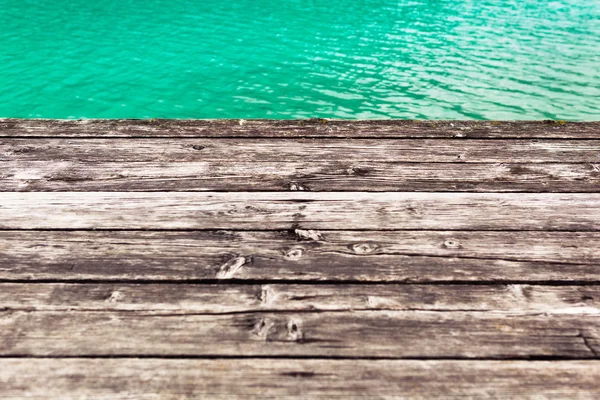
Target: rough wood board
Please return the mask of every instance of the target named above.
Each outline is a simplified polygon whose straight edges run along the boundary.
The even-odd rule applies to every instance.
[[[234,164],[238,162],[301,162],[307,164],[327,161],[347,164],[349,168],[361,166],[355,163],[374,162],[397,162],[492,163],[519,162],[536,163],[600,163],[600,140],[459,140],[437,139],[398,139],[392,140],[370,139],[353,140],[337,139],[275,139],[271,138],[237,139],[188,139],[184,138],[172,139],[12,139],[0,139],[0,161],[78,161],[90,163],[107,162],[121,162],[125,163],[140,162],[209,162],[223,164]]]
[[[566,138],[577,139],[600,138],[600,123],[596,122],[581,123],[557,121],[407,121],[399,120],[377,121],[349,121],[317,119],[288,121],[262,120],[81,120],[54,120],[0,119],[0,136],[11,137],[43,136],[50,137],[236,137],[352,137],[409,138]]]
[[[188,161],[106,162],[86,162],[70,160],[66,157],[50,161],[0,161],[0,191],[296,191],[406,191],[517,192],[600,192],[600,164],[540,164],[518,163],[476,164],[458,163],[423,163],[351,162],[327,160],[308,162],[257,162],[241,160],[220,162]]]
[[[213,192],[164,192],[146,193],[124,192],[81,192],[23,193],[8,192],[0,194],[0,229],[272,229],[405,229],[534,230],[569,230],[592,231],[600,229],[600,194],[574,194],[422,193],[390,192],[381,193],[349,192],[316,193],[306,192],[235,192],[231,193]]]
[[[118,398],[118,394],[139,398],[221,397],[353,396],[360,392],[373,397],[531,397],[596,398],[598,392],[599,362],[554,361],[550,362],[334,360],[326,358],[600,358],[600,290],[598,285],[547,286],[534,283],[598,283],[600,194],[402,193],[411,191],[598,192],[600,173],[600,124],[552,122],[481,122],[213,121],[53,121],[0,119],[0,191],[76,191],[80,193],[0,193],[0,240],[0,314],[0,397]],[[357,284],[356,281],[478,282],[474,285]],[[26,229],[155,229],[159,231],[30,231]],[[105,359],[32,359],[27,356],[109,356]],[[138,359],[134,357],[234,357],[238,359]],[[210,193],[122,193],[118,191],[206,191]],[[212,191],[284,191],[288,193],[216,193]],[[326,229],[389,229],[402,231],[335,231]],[[47,279],[72,283],[22,283]],[[351,193],[298,193],[307,190]],[[231,229],[237,231],[198,231],[194,229]],[[189,232],[165,232],[160,229],[193,230]],[[243,232],[248,229],[285,231]]]
[[[1,359],[2,365],[0,372],[1,399],[21,399],[26,396],[37,399],[87,399],[94,400],[149,399],[222,398],[261,398],[321,398],[330,399],[359,397],[389,399],[407,398],[416,399],[448,398],[533,399],[597,399],[600,388],[600,363],[595,361],[463,361],[365,360],[303,360],[299,359],[219,360],[113,359],[9,359]]]
[[[230,279],[253,280],[408,281],[421,282],[460,281],[598,281],[598,267],[600,263],[600,232],[553,232],[377,231],[298,231],[270,232],[210,231],[177,232],[107,231],[92,232],[82,231],[0,231],[0,279],[105,280],[191,280]]]
[[[118,283],[100,284],[36,284],[0,283],[0,309],[32,311],[62,311],[66,312],[107,311],[139,311],[163,313],[196,313],[215,314],[256,311],[328,311],[373,310],[475,311],[486,312],[600,315],[600,286],[475,285],[318,285],[256,284],[249,285],[131,284]]]
[[[505,358],[554,357],[575,359],[600,357],[600,317],[596,314],[548,314],[530,315],[480,312],[384,311],[270,312],[255,312],[214,315],[143,312],[58,312],[6,310],[0,313],[0,356],[122,356],[263,356],[429,358]]]

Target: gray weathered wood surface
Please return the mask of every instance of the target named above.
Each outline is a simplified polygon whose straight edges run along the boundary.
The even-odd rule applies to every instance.
[[[234,356],[253,357],[257,356],[391,358],[499,358],[503,359],[547,357],[578,359],[597,358],[600,353],[600,320],[597,308],[591,307],[576,312],[517,314],[501,312],[457,311],[411,311],[371,310],[288,312],[258,311],[208,315],[198,314],[93,311],[81,312],[26,311],[8,310],[0,313],[0,356],[196,356],[213,357]]]
[[[600,192],[600,164],[548,163],[495,163],[481,164],[459,163],[392,163],[363,161],[359,163],[319,161],[309,163],[299,162],[274,162],[230,161],[226,163],[187,161],[103,162],[66,161],[64,157],[49,161],[29,161],[1,162],[0,191],[166,191],[241,191],[245,190],[262,191],[351,191],[380,192],[384,191],[459,192]]]
[[[197,314],[220,314],[259,311],[268,312],[291,311],[349,311],[358,310],[385,311],[450,311],[499,312],[507,314],[584,315],[600,314],[600,285],[576,286],[555,286],[520,284],[469,285],[465,284],[448,285],[388,284],[228,284],[161,284],[99,283],[94,285],[67,283],[40,283],[35,285],[24,283],[0,283],[0,305],[13,311],[54,311],[77,312],[108,311],[138,311],[146,313]]]
[[[597,399],[600,390],[600,124],[555,121],[507,122],[457,121],[227,121],[99,120],[69,121],[0,119],[0,399],[243,398],[344,398],[360,396],[378,398],[534,398]]]
[[[532,163],[579,163],[588,164],[600,162],[600,140],[488,140],[478,139],[468,140],[446,139],[313,139],[185,139],[21,139],[1,139],[2,162],[32,161],[41,162],[52,162],[66,160],[90,163],[117,162],[127,165],[142,162],[204,162],[219,165],[229,164],[233,168],[237,162],[258,163],[302,163],[307,166],[317,162],[334,164],[347,163],[350,169],[353,163],[367,162],[372,163],[488,163],[523,162]]]
[[[275,280],[360,281],[382,282],[507,281],[533,282],[540,281],[598,281],[600,258],[600,232],[537,232],[453,231],[333,231],[329,230],[253,231],[198,231],[184,232],[162,231],[20,231],[0,231],[0,280],[146,280],[175,281],[226,279],[271,281]]]
[[[174,140],[160,139],[0,139],[0,191],[239,191],[250,190],[277,191],[300,190],[323,191],[469,191],[600,192],[600,140],[474,140],[406,139],[383,140],[377,139],[182,139]]]
[[[472,398],[515,399],[596,399],[600,372],[596,361],[518,361],[378,360],[243,359],[79,359],[22,359],[6,358],[0,369],[0,399],[22,399],[25,392],[34,399],[92,399],[96,400],[155,399],[179,400],[183,398],[250,398],[254,399],[309,398],[335,399],[363,397],[387,399],[407,398],[424,399]]]
[[[37,119],[0,119],[0,137],[163,137],[167,138],[184,137],[242,137],[263,138],[267,137],[282,138],[307,137],[376,138],[509,138],[520,139],[527,138],[600,139],[600,122],[528,121],[402,121],[398,120],[380,121],[351,121],[318,119],[285,121],[259,120],[163,120],[159,119],[139,120],[51,120]]]
[[[357,192],[330,192],[322,193],[300,192],[190,192],[186,193],[164,192],[143,193],[129,192],[7,192],[0,194],[0,229],[262,229],[417,229],[528,230],[569,230],[596,231],[600,229],[600,193],[555,194],[449,193],[423,193],[391,192],[379,193]]]

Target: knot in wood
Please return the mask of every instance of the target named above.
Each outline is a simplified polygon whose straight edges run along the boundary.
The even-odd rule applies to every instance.
[[[110,295],[106,300],[106,302],[111,303],[115,303],[123,299],[124,297],[124,296],[121,292],[117,291],[113,291]]]
[[[380,247],[375,244],[371,243],[358,243],[352,245],[352,250],[357,254],[369,254],[374,252]]]
[[[251,259],[243,256],[237,256],[239,257],[234,257],[229,260],[220,266],[217,275],[217,279],[229,279],[233,277],[246,263],[250,262]]]
[[[452,249],[459,249],[461,246],[459,242],[454,240],[453,240],[449,239],[451,240],[446,240],[443,245],[445,248]]]
[[[413,217],[417,218],[421,218],[423,217],[423,213],[421,210],[420,206],[415,204],[408,204],[405,209],[407,213],[408,214]],[[387,214],[387,209],[386,212]]]
[[[270,332],[275,325],[274,321],[268,318],[260,318],[256,323],[253,328],[252,333],[260,338],[260,339],[267,340]]]
[[[293,182],[291,182],[290,185],[290,191],[308,191],[308,188],[304,186],[299,183]]]
[[[312,230],[295,229],[294,232],[297,238],[301,240],[312,240],[316,241],[321,240],[324,238],[322,236],[318,231]]]
[[[300,326],[300,321],[298,320],[290,319],[287,325],[287,328],[288,338],[294,341],[301,341],[303,338],[303,333]]]
[[[301,247],[295,247],[283,252],[284,253],[284,257],[289,260],[295,260],[293,261],[300,259],[303,255],[305,250]]]
[[[351,167],[348,171],[348,173],[352,175],[363,176],[368,175],[372,170],[371,168],[360,166],[354,166],[356,167]]]
[[[205,146],[199,145],[192,145],[192,147],[191,145],[192,149],[197,150],[202,150],[206,147]]]

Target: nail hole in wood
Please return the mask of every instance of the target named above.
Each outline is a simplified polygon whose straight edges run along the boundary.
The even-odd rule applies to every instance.
[[[457,249],[461,247],[460,243],[458,241],[450,240],[446,240],[443,245],[444,245],[445,248],[452,249]]]

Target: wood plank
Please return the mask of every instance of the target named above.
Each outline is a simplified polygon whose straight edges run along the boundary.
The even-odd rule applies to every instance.
[[[0,356],[209,356],[213,357],[230,356],[358,357],[411,358],[508,358],[552,357],[576,359],[598,358],[600,354],[600,317],[596,314],[550,314],[528,315],[494,312],[368,311],[283,312],[256,312],[213,315],[194,314],[129,312],[58,312],[6,310],[0,313]]]
[[[314,191],[378,191],[499,192],[600,192],[600,166],[593,164],[553,164],[506,163],[488,164],[456,163],[401,163],[371,162],[351,163],[329,160],[305,162],[257,162],[240,160],[235,162],[174,161],[124,162],[85,162],[63,159],[48,161],[0,161],[0,191],[287,191],[291,190]]]
[[[33,136],[46,137],[350,137],[407,138],[547,138],[600,139],[600,122],[529,121],[413,121],[397,120],[375,121],[351,121],[318,119],[285,121],[267,120],[162,120],[158,119],[140,120],[87,120],[0,119],[0,136],[9,137],[29,137]]]
[[[275,139],[271,138],[193,139],[180,138],[176,140],[154,139],[12,139],[0,139],[0,162],[21,162],[44,161],[49,162],[76,161],[90,163],[120,162],[124,163],[141,162],[159,162],[163,164],[174,162],[208,162],[220,165],[235,164],[239,162],[257,163],[278,161],[303,163],[307,166],[314,162],[322,163],[326,160],[333,164],[342,164],[348,169],[361,167],[360,163],[390,162],[423,163],[503,163],[507,162],[540,163],[600,163],[600,140],[487,140],[479,139],[467,140],[445,139],[362,139],[358,140],[336,139]]]
[[[1,399],[20,399],[24,397],[40,399],[94,399],[98,400],[139,399],[169,399],[196,398],[304,398],[352,398],[356,397],[430,399],[435,398],[546,399],[553,398],[576,399],[596,399],[600,388],[600,363],[596,361],[505,361],[327,360],[278,359],[242,360],[97,359],[3,359],[0,371]]]
[[[300,280],[420,282],[467,281],[517,281],[524,282],[547,281],[598,281],[598,266],[600,262],[600,232],[534,232],[430,231],[325,231],[286,231],[266,232],[200,231],[185,232],[97,231],[0,231],[0,279],[7,280],[49,279],[54,280],[207,280],[220,279],[259,280]]]
[[[187,314],[191,313],[215,314],[257,311],[345,311],[354,310],[435,311],[472,311],[489,312],[600,315],[600,286],[476,285],[379,285],[375,284],[325,285],[256,284],[248,285],[133,284],[115,283],[93,284],[35,284],[1,283],[0,288],[0,309],[31,311],[59,311],[68,312],[81,311],[136,311]]]
[[[0,229],[272,229],[405,229],[532,230],[569,230],[592,231],[600,229],[600,194],[573,194],[423,193],[390,192],[380,193],[350,192],[317,193],[307,192],[237,192],[233,193],[211,192],[180,193],[176,192],[137,193],[133,192],[85,192],[19,193],[0,193]]]

